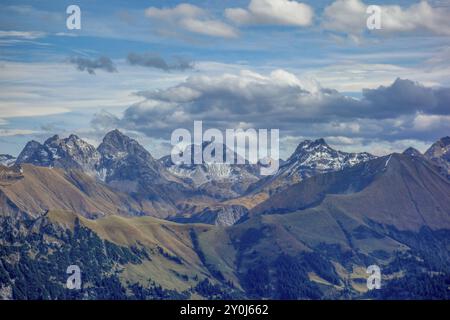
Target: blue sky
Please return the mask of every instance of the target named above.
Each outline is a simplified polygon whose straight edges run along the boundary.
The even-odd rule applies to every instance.
[[[139,140],[157,157],[167,153],[171,130],[180,127],[191,127],[194,120],[202,120],[212,127],[227,128],[244,127],[281,128],[281,156],[286,157],[302,139],[323,137],[336,148],[352,151],[363,150],[378,154],[400,151],[411,145],[423,151],[432,141],[450,133],[450,42],[450,1],[377,1],[365,2],[358,0],[310,1],[270,0],[208,1],[2,1],[0,7],[0,153],[18,154],[26,142],[32,139],[42,141],[55,133],[66,135],[74,132],[96,145],[107,130],[117,127]],[[382,30],[369,31],[365,26],[368,4],[381,7]],[[66,25],[66,7],[73,3],[81,8],[81,30],[67,30]]]

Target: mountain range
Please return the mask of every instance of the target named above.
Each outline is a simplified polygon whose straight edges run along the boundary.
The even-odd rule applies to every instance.
[[[147,299],[229,299],[240,298],[263,299],[360,299],[449,298],[450,274],[450,137],[445,137],[436,142],[423,154],[410,147],[402,153],[378,157],[365,153],[347,153],[333,149],[322,139],[302,142],[274,176],[260,177],[257,164],[173,164],[168,156],[156,160],[142,145],[117,130],[108,133],[97,148],[74,135],[64,138],[54,136],[42,143],[30,141],[17,158],[0,155],[0,222],[1,226],[0,297],[18,299],[105,299],[124,298]],[[65,289],[66,266],[79,264],[85,280],[82,291]],[[372,264],[380,265],[383,275],[382,289],[369,291],[366,286],[366,268]]]

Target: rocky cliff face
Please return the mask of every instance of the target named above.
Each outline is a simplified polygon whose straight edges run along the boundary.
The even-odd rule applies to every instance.
[[[441,172],[445,176],[450,179],[450,137],[448,136],[442,138],[433,144],[424,154],[427,159],[432,162],[440,168]]]
[[[44,144],[34,141],[28,143],[18,157],[16,163],[19,164],[27,163],[39,166],[50,167],[55,167],[65,169],[79,169],[91,175],[95,175],[100,161],[100,155],[96,148],[75,135],[71,135],[67,138],[61,139],[57,134],[44,142]]]
[[[260,179],[260,172],[258,164],[251,164],[243,159],[236,153],[234,153],[223,144],[218,144],[204,143],[202,148],[196,148],[192,145],[187,147],[184,152],[189,152],[191,160],[190,163],[174,164],[171,159],[170,155],[163,157],[159,161],[170,173],[184,180],[194,187],[200,189],[204,193],[219,199],[229,199],[243,194],[247,189],[250,184],[254,183]],[[222,149],[222,159],[216,163],[209,163],[205,161],[199,164],[194,164],[195,152],[199,153],[200,160],[206,147],[211,149],[213,154],[217,150]],[[231,159],[226,158],[227,151],[231,155]]]
[[[16,158],[10,155],[6,154],[0,154],[0,165],[7,166],[7,167],[11,166],[15,163],[16,159]]]
[[[328,145],[323,138],[314,141],[306,140],[299,144],[295,151],[281,166],[277,174],[263,179],[252,186],[249,191],[256,192],[265,191],[271,193],[280,191],[293,184],[312,176],[328,172],[338,171],[358,164],[376,158],[376,157],[368,153],[349,153],[335,150]]]

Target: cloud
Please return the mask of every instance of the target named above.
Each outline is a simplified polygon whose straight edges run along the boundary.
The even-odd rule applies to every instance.
[[[81,71],[86,71],[90,74],[95,74],[95,70],[102,70],[106,72],[112,73],[113,72],[118,72],[114,64],[110,58],[103,56],[96,59],[92,59],[80,57],[74,57],[70,58],[69,62],[76,65],[77,69]]]
[[[104,110],[100,111],[102,112],[95,113],[91,121],[91,124],[94,129],[98,131],[102,131],[104,132],[112,130],[118,127],[120,121],[119,118],[112,114]]]
[[[312,24],[314,13],[313,9],[309,5],[291,0],[251,0],[247,9],[237,8],[229,8],[225,10],[225,16],[232,21],[240,25],[274,25],[297,26],[307,26]]]
[[[36,31],[6,31],[0,30],[0,38],[17,38],[29,40],[32,40],[44,37],[47,33]]]
[[[237,37],[237,31],[231,26],[219,20],[215,19],[205,10],[194,5],[183,3],[171,8],[164,8],[162,9],[154,7],[147,8],[145,11],[145,15],[150,18],[157,20],[164,24],[166,28],[173,28],[175,27],[189,32],[213,37],[232,38]]]
[[[402,114],[421,112],[438,115],[450,115],[450,88],[434,88],[426,87],[418,83],[408,80],[398,79],[391,85],[386,87],[382,86],[376,89],[366,89],[362,91],[365,98],[372,106],[370,116],[384,118]]]
[[[200,75],[192,76],[177,85],[163,89],[142,91],[135,93],[144,99],[132,105],[124,112],[122,117],[100,117],[96,121],[106,127],[109,122],[116,126],[144,133],[148,136],[167,139],[175,128],[191,128],[194,120],[202,120],[205,127],[212,127],[222,129],[237,128],[244,124],[248,127],[259,128],[276,128],[281,130],[282,135],[299,136],[335,136],[366,139],[384,139],[390,141],[397,139],[433,139],[450,131],[450,123],[444,120],[437,122],[437,118],[448,119],[450,115],[450,88],[430,88],[409,80],[397,79],[391,85],[363,90],[361,99],[352,98],[333,89],[323,87],[317,83],[302,80],[295,75],[283,70],[276,70],[267,75],[244,70],[236,74],[224,74],[212,76]]]
[[[127,61],[132,65],[136,65],[164,70],[165,71],[170,71],[175,70],[182,71],[194,68],[194,62],[179,57],[175,57],[173,62],[168,62],[160,56],[156,54],[144,53],[146,54],[129,53],[127,57]]]
[[[381,29],[374,31],[381,34],[400,33],[408,33],[425,32],[433,34],[446,36],[450,35],[450,21],[448,18],[450,11],[449,7],[434,7],[425,0],[407,7],[402,7],[398,5],[385,5],[379,6],[381,9]],[[369,5],[359,0],[337,0],[325,8],[322,17],[322,27],[327,30],[355,35],[361,34],[367,30],[366,21],[369,15],[365,12]]]
[[[24,129],[0,129],[0,137],[6,137],[17,136],[34,134],[39,133],[39,131]]]
[[[421,132],[425,132],[435,130],[439,130],[443,128],[450,130],[450,116],[427,115],[420,113],[415,116],[412,122],[413,128],[417,131]]]

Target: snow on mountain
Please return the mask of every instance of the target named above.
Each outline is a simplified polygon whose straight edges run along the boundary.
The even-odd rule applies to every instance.
[[[407,155],[413,157],[423,157],[422,153],[416,149],[411,147],[408,148],[403,151],[404,156],[405,155]]]
[[[280,167],[279,171],[274,175],[263,179],[250,187],[249,191],[261,190],[272,192],[281,190],[290,185],[298,182],[312,176],[323,173],[341,170],[375,158],[377,157],[365,152],[361,153],[349,153],[335,150],[328,145],[323,138],[312,141],[308,139],[300,143],[294,152]]]
[[[6,154],[0,154],[0,165],[2,165],[8,167],[9,167],[15,164],[16,158],[10,155]]]
[[[314,141],[306,140],[299,145],[293,154],[281,168],[280,173],[287,172],[289,175],[294,174],[301,174],[306,169],[322,172],[335,171],[348,167],[353,166],[361,162],[367,161],[376,157],[366,153],[348,153],[335,150],[326,143],[324,139],[319,139]]]
[[[48,167],[56,167],[66,169],[79,169],[84,171],[89,174],[94,175],[96,174],[96,168],[98,165],[100,160],[100,156],[95,147],[81,139],[77,136],[72,134],[67,138],[61,139],[57,134],[47,140],[42,144],[36,141],[30,141],[25,147],[18,157],[16,163],[20,164],[25,163]]]
[[[159,161],[169,172],[178,177],[187,180],[195,187],[204,186],[213,183],[213,184],[222,183],[229,184],[229,189],[236,189],[236,184],[241,184],[246,186],[259,180],[259,166],[250,164],[244,160],[239,158],[240,157],[237,153],[233,153],[233,159],[226,164],[226,153],[232,151],[223,144],[217,144],[210,150],[218,150],[222,148],[223,159],[219,162],[215,163],[211,163],[203,162],[199,164],[194,163],[195,154],[196,150],[202,153],[210,143],[206,142],[201,148],[197,148],[193,145],[187,146],[184,152],[189,152],[190,147],[191,163],[174,164],[171,159],[170,155],[163,157]],[[238,165],[238,158],[243,163]],[[242,190],[246,188],[239,188]]]
[[[440,168],[442,173],[450,179],[450,136],[442,138],[436,142],[426,151],[424,155],[428,160],[432,162]]]

